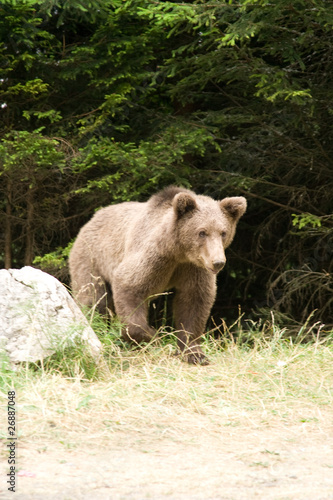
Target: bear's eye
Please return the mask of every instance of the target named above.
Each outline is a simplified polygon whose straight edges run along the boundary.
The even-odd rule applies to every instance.
[[[200,231],[199,234],[200,239],[201,238],[205,238],[207,235],[206,231]]]
[[[223,239],[225,238],[227,233],[225,232],[227,231],[222,231],[221,236]]]

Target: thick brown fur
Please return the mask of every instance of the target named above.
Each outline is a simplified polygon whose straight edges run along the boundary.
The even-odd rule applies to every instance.
[[[128,202],[109,206],[98,211],[86,225],[82,227],[70,253],[69,264],[73,291],[79,304],[91,306],[95,304],[103,314],[108,308],[115,312],[124,325],[123,336],[126,340],[138,343],[150,340],[156,332],[148,325],[148,307],[150,298],[171,288],[175,288],[174,313],[179,347],[189,362],[205,364],[206,360],[200,346],[200,341],[216,295],[216,275],[223,267],[226,260],[224,251],[234,238],[237,222],[246,210],[246,200],[242,197],[234,197],[216,201],[209,197],[196,194],[192,191],[174,186],[169,186],[144,203]]]

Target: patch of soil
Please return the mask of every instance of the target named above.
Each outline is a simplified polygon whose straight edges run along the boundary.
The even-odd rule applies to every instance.
[[[132,432],[126,435],[120,432],[93,444],[84,443],[84,434],[80,444],[70,450],[46,443],[18,443],[18,468],[35,476],[17,476],[16,493],[8,492],[5,481],[1,481],[0,499],[18,498],[22,500],[100,500],[202,500],[333,500],[333,437],[320,432],[308,433],[301,426],[294,429],[229,429],[222,432],[202,432],[199,436],[186,431],[180,436],[166,435],[160,437],[152,436],[147,429],[140,433]],[[8,471],[6,463],[1,462],[1,475],[4,479]]]

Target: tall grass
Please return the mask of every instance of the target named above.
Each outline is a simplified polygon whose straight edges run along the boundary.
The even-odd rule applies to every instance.
[[[28,441],[56,441],[68,447],[79,445],[83,437],[88,442],[102,441],[120,432],[149,433],[153,439],[167,434],[179,439],[188,439],[200,432],[224,432],[239,428],[289,428],[300,426],[309,431],[327,432],[332,424],[333,390],[333,357],[332,334],[320,341],[317,330],[307,325],[296,340],[288,338],[288,332],[277,327],[274,322],[260,326],[250,323],[245,331],[240,321],[231,327],[222,326],[223,337],[214,339],[210,334],[205,338],[204,348],[212,364],[206,367],[186,365],[175,353],[175,333],[161,331],[159,338],[141,348],[133,349],[121,341],[118,328],[109,328],[98,317],[93,325],[104,345],[103,363],[98,366],[81,346],[60,352],[40,364],[23,364],[14,372],[6,360],[2,361],[0,379],[4,405],[7,391],[11,386],[16,388],[21,439]],[[312,340],[304,343],[304,337]]]

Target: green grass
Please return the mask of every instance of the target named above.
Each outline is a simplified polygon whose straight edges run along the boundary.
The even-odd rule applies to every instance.
[[[206,367],[188,365],[175,356],[175,338],[173,333],[161,334],[159,339],[139,349],[131,349],[119,339],[119,329],[111,330],[98,318],[93,325],[104,345],[103,360],[98,366],[82,346],[62,351],[40,364],[22,364],[16,371],[12,371],[7,361],[2,360],[0,376],[3,409],[7,391],[16,388],[21,440],[57,441],[67,447],[77,446],[84,435],[85,441],[102,441],[118,432],[149,432],[155,439],[167,433],[180,439],[185,432],[189,436],[201,430],[219,432],[229,428],[275,428],[301,426],[308,430],[323,431],[332,425],[333,389],[333,350],[331,336],[322,341],[314,334],[311,342],[301,343],[305,330],[296,343],[287,337],[286,332],[272,324],[256,329],[254,324],[246,333],[240,327],[240,323],[233,325],[233,331],[225,329],[223,339],[213,339],[208,335],[204,342],[204,349],[212,363]]]

